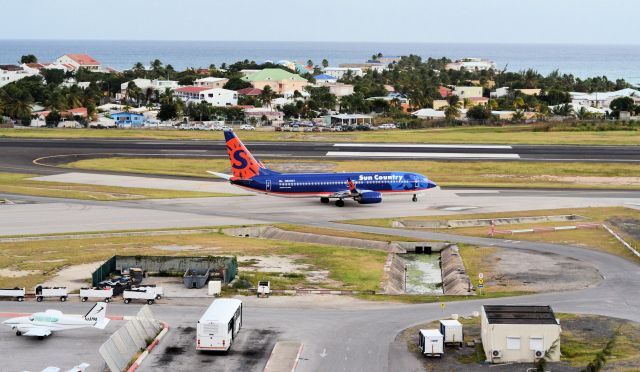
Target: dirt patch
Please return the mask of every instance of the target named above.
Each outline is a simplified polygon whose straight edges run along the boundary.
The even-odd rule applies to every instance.
[[[40,274],[40,272],[39,271],[31,270],[19,270],[15,269],[3,268],[4,269],[0,269],[0,277],[14,278],[23,277],[31,275]]]
[[[572,290],[587,287],[599,282],[602,278],[596,268],[582,261],[551,253],[541,253],[525,250],[517,250],[494,248],[493,252],[482,256],[480,266],[484,271],[485,288],[496,287],[500,290],[515,291],[542,292]]]
[[[303,273],[308,271],[310,265],[295,263],[296,257],[290,256],[238,256],[237,260],[243,271],[275,272],[294,273]]]
[[[44,283],[46,285],[67,287],[71,291],[76,290],[88,285],[92,274],[103,262],[103,261],[83,264],[66,267],[62,269],[51,279]]]
[[[636,240],[640,240],[640,220],[632,218],[626,217],[613,217],[605,221],[614,226],[626,235],[627,235]]]
[[[560,182],[572,184],[589,185],[605,185],[612,186],[610,185],[623,186],[640,186],[640,177],[607,177],[585,176],[563,176],[541,175],[524,176],[512,175],[490,174],[485,174],[481,177],[492,178],[505,178],[521,180],[540,181],[547,181]]]
[[[188,251],[199,250],[203,247],[202,246],[196,245],[159,245],[151,247],[155,249],[166,251]]]

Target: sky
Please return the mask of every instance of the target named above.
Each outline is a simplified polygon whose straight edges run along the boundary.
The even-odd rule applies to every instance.
[[[428,0],[330,0],[317,1],[299,0],[27,0],[3,2],[0,11],[3,15],[0,24],[0,39],[139,40],[288,41],[436,42],[449,43],[557,43],[580,44],[640,44],[640,23],[637,18],[640,13],[640,0],[473,0],[438,1]]]

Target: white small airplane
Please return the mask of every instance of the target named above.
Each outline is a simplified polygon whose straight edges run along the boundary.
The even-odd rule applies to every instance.
[[[50,335],[54,332],[65,330],[89,327],[104,329],[110,320],[105,317],[107,304],[103,302],[98,302],[94,306],[85,316],[71,315],[64,315],[61,311],[55,310],[47,310],[43,312],[34,313],[30,316],[16,317],[7,320],[1,323],[16,331],[16,336],[32,336],[41,339]]]

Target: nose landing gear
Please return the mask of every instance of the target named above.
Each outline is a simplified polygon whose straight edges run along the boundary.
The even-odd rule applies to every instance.
[[[325,197],[321,197],[320,200],[320,202],[324,204],[328,204],[330,200],[329,198]]]
[[[412,198],[413,203],[414,202],[417,202],[418,201],[417,194],[414,194]]]

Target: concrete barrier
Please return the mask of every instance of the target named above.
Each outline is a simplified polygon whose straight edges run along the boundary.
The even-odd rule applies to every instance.
[[[123,371],[128,365],[131,360],[141,348],[145,348],[148,340],[156,336],[161,328],[161,324],[157,321],[147,305],[145,305],[136,316],[132,318],[122,327],[115,332],[105,343],[100,346],[99,351],[107,366],[112,372]]]
[[[278,341],[276,344],[265,366],[264,372],[291,372],[295,371],[299,359],[303,348],[303,343],[296,341]]]
[[[630,251],[635,255],[640,258],[640,253],[635,249],[628,243],[618,234],[605,224],[601,225],[613,236],[620,242]]]
[[[441,251],[441,263],[443,286],[444,293],[448,295],[467,295],[472,294],[470,279],[466,272],[463,261],[459,253],[457,245],[452,245]]]
[[[577,215],[551,215],[549,216],[533,216],[480,219],[450,220],[400,220],[393,222],[393,227],[416,228],[430,228],[432,229],[439,228],[474,227],[489,226],[493,223],[495,225],[516,224],[550,222],[579,221],[587,218]]]

